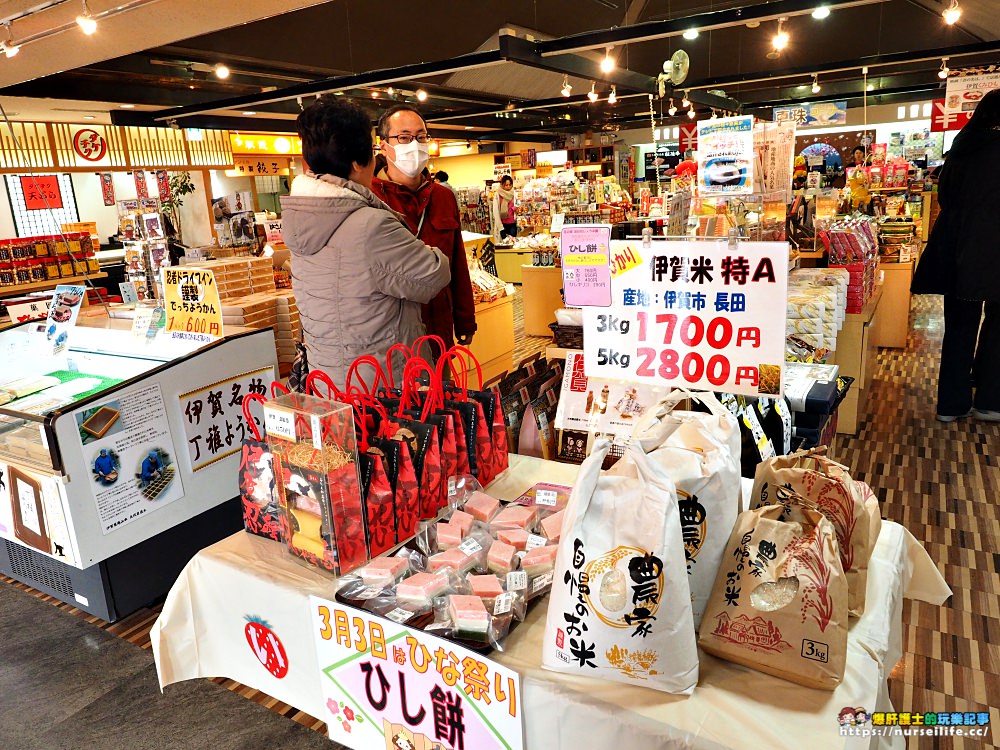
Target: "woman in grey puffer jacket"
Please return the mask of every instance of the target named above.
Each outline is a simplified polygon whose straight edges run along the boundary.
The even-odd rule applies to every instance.
[[[295,178],[289,196],[282,199],[283,238],[292,252],[292,279],[311,368],[325,371],[339,386],[343,386],[348,368],[357,357],[370,353],[381,361],[393,343],[410,344],[424,333],[420,308],[450,282],[449,263],[440,251],[416,239],[399,217],[369,191],[375,164],[370,116],[356,104],[325,96],[300,113],[297,122],[307,174]],[[402,359],[395,363],[396,379],[401,377]]]

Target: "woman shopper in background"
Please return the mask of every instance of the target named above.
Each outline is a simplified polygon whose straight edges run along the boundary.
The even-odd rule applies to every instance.
[[[502,175],[500,185],[494,196],[493,203],[493,209],[494,219],[499,222],[502,227],[500,234],[501,240],[507,237],[514,239],[517,235],[517,229],[515,209],[515,195],[513,189],[513,178],[509,175]]]
[[[993,90],[981,100],[970,120],[956,138],[940,176],[938,191],[941,210],[915,272],[911,287],[913,294],[944,294],[944,330],[938,385],[937,420],[951,422],[971,415],[983,421],[1000,422],[1000,237],[996,230],[996,218],[984,203],[1000,194],[1000,90]]]
[[[343,386],[348,368],[357,357],[368,353],[381,360],[394,343],[410,344],[424,333],[420,305],[434,298],[450,281],[449,263],[440,250],[425,245],[408,230],[402,219],[370,191],[375,165],[371,119],[367,112],[351,102],[324,95],[296,118],[307,173],[293,180],[290,195],[282,199],[284,238],[291,251],[293,286],[311,366],[327,373],[337,384]]]

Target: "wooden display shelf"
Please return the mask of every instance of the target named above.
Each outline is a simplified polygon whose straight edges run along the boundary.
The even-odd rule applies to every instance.
[[[6,287],[0,287],[0,297],[11,297],[18,296],[36,291],[40,291],[50,289],[54,290],[56,286],[66,284],[75,284],[86,283],[87,277],[91,280],[105,278],[109,275],[105,272],[90,273],[86,276],[80,275],[69,277],[64,277],[26,284],[22,284]]]
[[[551,337],[552,333],[548,326],[556,321],[555,311],[564,306],[561,294],[562,284],[562,267],[540,267],[524,265],[521,267],[522,281],[524,332],[528,336]]]

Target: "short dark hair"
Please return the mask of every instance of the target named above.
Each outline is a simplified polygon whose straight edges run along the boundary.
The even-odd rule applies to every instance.
[[[509,181],[513,186],[513,180],[512,176],[508,174],[505,174],[501,176],[500,180],[501,186],[504,182]]]
[[[317,174],[330,174],[347,179],[353,168],[354,162],[362,166],[369,164],[374,156],[373,149],[372,122],[370,113],[352,101],[325,95],[310,105],[298,115],[296,122],[297,130],[302,140],[303,157],[310,170]]]
[[[449,177],[448,173],[442,170],[438,170],[435,174],[435,179],[440,182],[447,182]]]
[[[378,136],[384,140],[389,134],[389,126],[388,122],[391,117],[397,113],[402,112],[412,112],[421,118],[426,128],[426,122],[421,112],[415,106],[408,104],[397,104],[382,113],[378,120],[377,126]]]

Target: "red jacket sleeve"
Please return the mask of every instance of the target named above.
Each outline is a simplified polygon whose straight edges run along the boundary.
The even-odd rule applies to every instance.
[[[454,235],[455,239],[451,259],[451,291],[455,333],[459,336],[469,335],[475,333],[477,328],[474,299],[462,233],[460,228]]]

